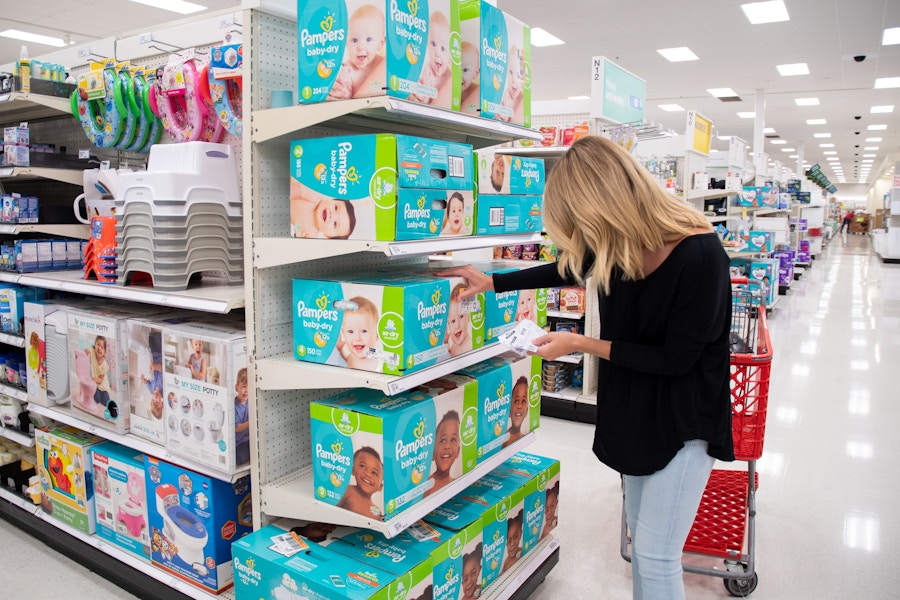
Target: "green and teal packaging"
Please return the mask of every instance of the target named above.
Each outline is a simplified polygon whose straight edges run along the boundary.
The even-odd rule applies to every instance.
[[[435,600],[454,600],[476,597],[482,587],[483,539],[483,516],[487,506],[473,503],[458,496],[444,504],[423,519],[428,526],[417,528],[424,531],[432,529],[439,535],[437,546],[431,541],[433,548],[431,552],[434,587],[433,596]]]
[[[518,195],[543,195],[545,182],[545,176],[544,159],[535,157],[519,156],[488,150],[478,150],[476,154],[476,179],[478,195],[486,195],[509,194]]]
[[[374,520],[384,520],[420,501],[434,484],[431,474],[438,426],[443,416],[437,413],[434,397],[418,390],[389,397],[376,390],[356,388],[310,404],[314,493],[316,498],[329,504],[341,506],[343,500],[368,496],[367,512],[357,511]],[[359,481],[356,469],[359,458],[366,455],[373,459],[380,470],[381,482],[371,480],[371,466],[367,481]],[[470,431],[463,437],[470,445],[461,447],[455,462],[473,461],[475,433]],[[459,395],[460,404],[467,402],[474,406],[470,391],[468,401],[463,393]],[[453,465],[449,471],[461,473],[462,466]],[[448,405],[442,398],[441,411]]]
[[[466,51],[474,46],[480,56],[479,70],[478,103],[474,101],[474,86],[461,92],[462,111],[492,119],[498,119],[527,127],[531,127],[531,51],[530,28],[517,19],[482,0],[460,0],[459,5],[463,60],[466,61]]]
[[[560,479],[560,464],[558,460],[524,452],[519,452],[491,472],[490,477],[502,479],[517,479],[524,483],[525,505],[523,536],[523,556],[529,552],[551,531],[555,528],[558,520],[559,483]]]
[[[478,310],[461,316],[457,290],[464,288],[464,278],[436,278],[431,275],[383,272],[349,280],[340,280],[346,275],[336,275],[329,279],[293,281],[294,331],[294,357],[299,360],[392,374],[410,373],[444,361],[483,345],[483,314]]]
[[[476,203],[473,190],[451,190],[404,188],[397,189],[398,202],[396,231],[395,238],[399,241],[439,238],[472,236],[475,230],[475,209]]]
[[[396,579],[391,585],[400,598],[419,598],[425,593],[426,589],[432,586],[432,563],[430,554],[424,546],[411,536],[403,532],[395,538],[389,539],[374,531],[361,530],[354,533],[337,538],[330,543],[328,548],[339,554],[392,574]]]
[[[446,109],[459,110],[461,79],[461,46],[457,0],[414,0],[406,3],[393,0],[310,0],[298,2],[298,24],[299,104],[386,95],[407,100],[419,101]],[[360,29],[369,26],[379,30],[374,36],[380,40],[376,47],[370,49],[362,65],[355,55],[351,65],[344,57],[358,52],[351,40],[367,32]]]
[[[417,205],[422,193],[404,192],[402,199],[407,205],[398,211],[398,189],[410,188],[418,190],[454,190],[462,192],[470,220],[474,219],[474,183],[472,146],[466,144],[395,134],[369,134],[296,140],[291,143],[290,192],[291,236],[304,238],[388,241],[439,236],[443,230],[444,216],[451,194]]]
[[[528,233],[536,233],[542,231],[543,227],[542,208],[543,196],[509,195],[494,195],[478,194],[476,204],[476,235],[498,235]]]
[[[462,369],[458,373],[475,378],[478,383],[479,415],[477,445],[477,454],[479,463],[491,456],[513,441],[536,429],[540,425],[541,359],[535,356],[520,357],[514,353],[508,352],[501,355]]]
[[[275,525],[268,525],[235,542],[232,546],[235,592],[236,598],[304,598],[308,600],[393,600],[398,597],[397,588],[404,581],[369,564],[360,562],[294,535]]]
[[[492,504],[482,516],[483,538],[482,588],[487,587],[518,560],[522,555],[522,538],[524,511],[524,489],[518,485],[518,481],[510,481],[507,494]]]
[[[449,475],[449,482],[472,470],[477,464],[476,448],[478,417],[478,392],[477,381],[473,378],[455,373],[446,375],[415,388],[416,391],[424,392],[431,397],[435,407],[436,423],[435,456],[432,460],[429,477],[434,478],[439,473]],[[445,464],[452,458],[452,466],[448,469]],[[443,426],[444,421],[455,426]]]

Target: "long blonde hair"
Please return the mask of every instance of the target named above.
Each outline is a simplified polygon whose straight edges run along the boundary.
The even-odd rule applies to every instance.
[[[643,278],[643,249],[658,250],[668,243],[689,236],[695,228],[710,228],[706,218],[698,211],[661,188],[645,168],[620,146],[602,137],[589,136],[577,140],[553,168],[547,180],[544,196],[544,222],[546,231],[561,251],[559,269],[561,275],[573,278],[582,284],[588,276],[605,293],[609,293],[613,269],[618,268],[627,280]],[[592,257],[594,266],[588,273],[583,272]]]

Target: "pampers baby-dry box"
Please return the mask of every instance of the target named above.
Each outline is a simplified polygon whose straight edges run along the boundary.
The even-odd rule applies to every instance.
[[[299,100],[301,104],[385,95],[455,110],[459,109],[461,67],[458,0],[414,0],[409,2],[393,0],[312,0],[298,4]]]
[[[310,407],[313,465],[314,495],[319,500],[366,516],[374,520],[384,520],[420,501],[435,483],[429,475],[433,458],[439,420],[432,398],[424,392],[413,391],[389,397],[376,390],[354,389],[312,403]]]
[[[473,235],[475,230],[475,203],[473,190],[441,190],[406,188],[399,188],[396,232],[395,236],[397,240],[405,240],[428,239],[438,237],[457,237]]]
[[[460,0],[460,31],[464,50],[470,44],[479,49],[480,56],[479,69],[479,102],[476,109],[482,117],[507,121],[527,127],[531,127],[531,51],[530,28],[517,19],[482,0]],[[463,102],[462,110],[472,112],[472,102]]]
[[[405,208],[398,211],[398,188],[464,191],[463,215],[474,216],[471,193],[474,183],[471,145],[395,134],[365,135],[308,139],[292,141],[290,193],[291,236],[305,238],[378,240],[417,239],[447,235],[445,214],[458,209],[451,194],[424,199],[419,207],[420,194],[409,193],[404,196]],[[471,220],[467,227],[454,235],[472,234]]]
[[[438,363],[483,345],[483,314],[477,311],[471,312],[457,299],[463,278],[437,278],[427,275],[381,273],[346,281],[334,280],[293,280],[294,333],[294,356],[299,360],[392,374],[409,373]]]
[[[541,158],[518,156],[487,150],[480,150],[476,153],[476,174],[478,195],[489,194],[542,195],[544,191],[545,179],[545,173],[544,160]]]
[[[542,196],[511,195],[494,195],[480,194],[477,199],[476,206],[476,235],[497,235],[541,232],[543,228],[542,209]]]

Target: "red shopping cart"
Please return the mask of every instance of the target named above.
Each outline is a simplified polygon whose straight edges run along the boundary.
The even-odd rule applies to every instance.
[[[758,487],[756,460],[762,457],[772,355],[765,308],[761,307],[758,293],[749,291],[745,280],[734,280],[731,332],[731,390],[733,442],[736,460],[747,462],[746,470],[713,469],[684,549],[685,554],[724,559],[724,566],[700,566],[693,564],[683,564],[684,571],[723,578],[726,590],[733,596],[744,597],[752,593],[758,585],[754,556],[755,542],[755,493]],[[623,502],[620,550],[624,560],[631,561],[631,542]]]

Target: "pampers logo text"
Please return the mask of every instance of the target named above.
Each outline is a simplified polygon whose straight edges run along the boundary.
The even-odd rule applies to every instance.
[[[297,305],[297,314],[299,318],[307,318],[319,320],[338,321],[338,310],[328,310],[328,297],[324,295],[316,300],[317,308],[308,308],[303,300],[299,301]]]
[[[345,38],[345,29],[333,29],[334,23],[334,16],[330,14],[320,22],[321,33],[311,33],[306,27],[300,31],[300,41],[301,47],[305,47],[313,45],[322,45],[330,43],[343,41]]]
[[[245,578],[248,577],[258,583],[262,579],[262,575],[259,571],[255,570],[255,562],[252,558],[247,560],[247,565],[243,564],[238,558],[234,558],[233,561],[234,565],[234,569],[237,573]]]
[[[434,434],[430,432],[425,434],[426,425],[424,421],[420,420],[413,430],[414,441],[405,444],[401,439],[397,441],[395,449],[395,459],[401,463],[401,468],[406,468],[411,465],[416,463],[426,455],[430,455],[434,439]]]
[[[397,0],[392,0],[390,9],[392,17],[394,21],[407,27],[415,29],[425,33],[427,30],[427,20],[417,16],[418,8],[418,4],[417,0],[410,0],[407,4],[408,13],[400,9]]]
[[[511,397],[509,393],[506,393],[505,387],[506,389],[505,383],[501,383],[497,390],[497,399],[493,400],[489,397],[485,397],[484,410],[488,415],[488,421],[494,421],[504,416],[504,409],[509,406]]]
[[[354,167],[347,167],[349,153],[353,150],[353,144],[350,142],[342,142],[338,144],[338,149],[331,152],[331,187],[337,189],[339,195],[346,195],[347,191],[348,183],[358,183],[359,176]]]
[[[351,457],[341,454],[342,445],[339,442],[333,445],[331,450],[326,450],[321,443],[316,443],[316,457],[323,461],[327,461],[348,467],[351,465]]]
[[[508,54],[501,49],[503,46],[501,36],[497,35],[494,41],[494,46],[492,47],[487,38],[482,38],[483,46],[483,54],[487,57],[498,61],[504,65],[508,62]]]
[[[459,574],[450,566],[445,576],[446,583],[435,586],[433,596],[437,598],[445,597],[453,590],[454,590],[459,583]]]

